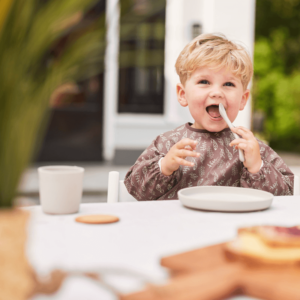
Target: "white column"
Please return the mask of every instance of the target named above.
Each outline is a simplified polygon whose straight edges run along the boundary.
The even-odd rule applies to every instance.
[[[203,9],[201,13],[203,22],[203,33],[211,33],[215,31],[215,17],[216,9],[219,9],[215,7],[215,0],[203,0]],[[228,0],[223,1],[227,3],[228,3]]]
[[[117,108],[118,98],[118,63],[119,41],[119,19],[120,17],[119,0],[106,0],[106,14],[107,36],[107,42],[105,58],[105,69],[104,92],[104,101],[103,126],[104,124],[103,133],[103,155],[105,160],[110,160],[114,157],[115,147],[115,128]]]
[[[190,1],[184,0],[167,0],[166,11],[166,19],[165,24],[166,28],[165,41],[165,64],[164,68],[165,76],[165,117],[166,122],[173,125],[175,127],[192,120],[188,110],[188,108],[181,107],[177,100],[176,89],[176,84],[179,83],[179,78],[175,69],[175,64],[178,56],[188,41],[186,29],[187,21],[185,17],[185,11]]]
[[[254,39],[255,21],[255,0],[225,0],[214,0],[214,21],[213,32],[219,32],[223,33],[229,38],[235,40],[241,41],[244,45],[250,52],[251,57],[253,58]],[[244,110],[239,112],[234,124],[244,126],[250,129],[251,125],[251,98],[250,98]],[[207,1],[212,1],[210,0],[204,0]],[[250,82],[249,89],[251,86]]]
[[[165,84],[164,103],[165,119],[172,123],[176,121],[180,117],[177,111],[177,99],[175,87],[178,80],[175,70],[174,64],[177,57],[181,50],[183,31],[183,25],[182,27],[183,19],[182,11],[183,9],[183,0],[167,0],[166,3],[165,35],[165,63],[164,68]]]

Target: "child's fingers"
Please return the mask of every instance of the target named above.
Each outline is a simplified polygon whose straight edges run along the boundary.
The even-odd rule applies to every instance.
[[[235,133],[236,133],[241,136],[243,136],[241,137],[248,140],[253,138],[253,133],[251,131],[244,127],[238,127],[230,129]]]
[[[250,130],[247,128],[243,126],[239,126],[234,128],[239,129],[240,129],[246,132],[252,133],[251,130]]]
[[[239,145],[237,144],[243,143],[247,143],[247,140],[240,138],[238,139],[232,140],[229,145],[230,146]]]
[[[196,144],[191,146],[189,145],[185,146],[184,149],[191,150],[192,151],[196,149],[197,143]]]
[[[200,155],[200,153],[184,149],[180,149],[176,151],[175,154],[176,156],[181,157],[189,157],[187,156],[195,157],[199,157]]]
[[[244,127],[238,127],[237,130],[238,128],[238,132],[242,132],[247,135],[247,136],[252,137],[254,136],[252,132],[253,131],[251,131],[248,129]]]
[[[190,146],[191,148],[195,149],[196,145],[197,145],[197,141],[190,139],[187,138],[183,139],[177,143],[176,144],[176,148],[178,149],[182,149],[186,147],[186,146]]]
[[[179,157],[175,157],[175,161],[180,165],[189,166],[194,166],[194,163],[188,161],[184,159]]]
[[[248,153],[254,153],[258,151],[258,155],[259,153],[259,146],[258,148],[254,141],[242,139],[236,139],[232,141],[231,142],[229,145],[235,147],[235,149],[239,149],[243,150]]]
[[[235,146],[236,149],[240,149],[244,151],[246,151],[248,147],[248,144],[243,142],[242,142]]]

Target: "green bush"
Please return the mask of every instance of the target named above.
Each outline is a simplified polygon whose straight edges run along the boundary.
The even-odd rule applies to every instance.
[[[300,0],[286,1],[257,0],[256,33],[254,56],[253,104],[254,110],[263,112],[265,116],[264,136],[269,140],[270,146],[278,150],[282,150],[296,152],[300,152],[300,42],[300,22],[298,21],[300,16]]]

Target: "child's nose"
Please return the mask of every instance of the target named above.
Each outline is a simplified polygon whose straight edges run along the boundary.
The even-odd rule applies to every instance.
[[[213,98],[223,98],[223,94],[219,89],[215,89],[210,92],[210,97]]]

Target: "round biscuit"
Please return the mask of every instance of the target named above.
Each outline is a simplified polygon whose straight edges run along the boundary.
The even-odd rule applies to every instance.
[[[110,215],[83,215],[78,217],[74,220],[77,222],[89,224],[104,224],[118,222],[119,220],[120,219],[116,216]]]

